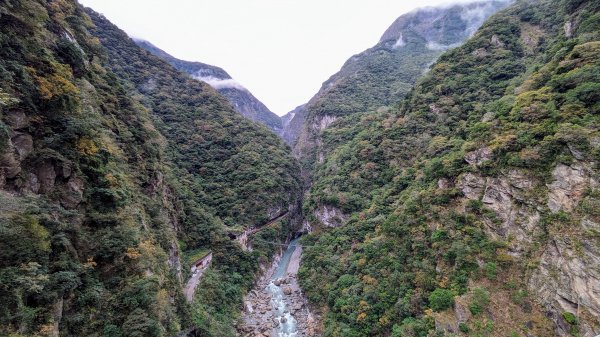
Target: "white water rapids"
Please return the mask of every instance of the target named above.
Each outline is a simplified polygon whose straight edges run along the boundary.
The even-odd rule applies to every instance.
[[[278,337],[296,337],[298,332],[295,319],[286,307],[285,295],[281,286],[276,285],[278,279],[283,277],[286,273],[291,257],[297,246],[297,239],[291,241],[279,262],[277,268],[272,277],[266,289],[271,293],[272,297],[270,302],[275,314],[275,319],[277,322],[276,332]]]

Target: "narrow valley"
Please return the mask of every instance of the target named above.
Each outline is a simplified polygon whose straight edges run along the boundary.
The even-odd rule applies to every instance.
[[[283,69],[316,69],[297,49],[282,50],[290,36],[323,60],[353,39],[338,37],[317,48],[303,39],[306,33],[341,27],[355,9],[352,25],[364,29],[394,6],[377,2],[312,5],[308,2],[231,2],[236,11],[208,11],[220,4],[174,0],[167,5],[147,1],[137,11],[126,11],[134,0],[117,5],[118,16],[105,15],[95,7],[110,8],[110,2],[93,0],[0,0],[0,337],[547,337],[600,337],[600,1],[588,0],[471,0],[454,3],[426,0],[423,7],[407,3],[372,47],[349,57],[336,74],[323,74],[323,84],[313,97],[281,117],[257,98],[265,93],[263,85],[251,92],[221,67],[172,56],[201,51],[216,40],[225,50],[218,59],[236,77],[252,82],[241,69],[256,67],[263,82],[279,94],[299,77],[269,83],[267,75]],[[143,17],[151,21],[140,38],[111,22],[141,22]],[[241,32],[259,27],[264,21],[273,25],[249,43],[235,39]],[[204,23],[219,17],[219,22],[207,29]],[[265,59],[252,64],[255,54]]]

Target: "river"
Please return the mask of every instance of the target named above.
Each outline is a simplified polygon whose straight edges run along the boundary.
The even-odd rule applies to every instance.
[[[297,321],[287,308],[285,296],[282,286],[281,280],[287,273],[289,264],[293,254],[297,247],[297,243],[298,239],[291,241],[281,258],[275,271],[266,289],[271,293],[271,303],[277,324],[277,333],[278,337],[293,337],[297,336]]]
[[[307,303],[297,282],[296,275],[298,271],[302,249],[297,239],[290,242],[283,254],[275,258],[273,265],[267,270],[262,278],[257,283],[254,289],[245,298],[245,309],[238,328],[238,336],[285,337],[297,337],[320,336],[316,331],[318,318],[313,316],[309,310]]]

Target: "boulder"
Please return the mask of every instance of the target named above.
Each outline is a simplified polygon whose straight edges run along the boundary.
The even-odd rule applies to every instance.
[[[467,153],[464,158],[470,165],[475,166],[479,166],[486,162],[491,160],[492,158],[492,151],[490,148],[486,147],[482,147],[482,148]]]
[[[30,125],[30,121],[29,119],[23,111],[11,111],[6,114],[5,120],[8,125],[14,130],[16,130],[24,128]]]
[[[11,138],[14,148],[18,156],[19,161],[24,160],[33,150],[33,139],[31,135],[26,133],[18,133]]]
[[[48,162],[44,162],[38,167],[37,171],[37,175],[40,185],[40,193],[44,193],[44,194],[52,192],[54,189],[56,178],[56,172],[52,163]]]

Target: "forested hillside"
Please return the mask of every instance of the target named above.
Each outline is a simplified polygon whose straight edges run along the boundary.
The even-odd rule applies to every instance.
[[[227,99],[237,111],[246,117],[254,121],[264,124],[274,132],[279,135],[283,130],[282,119],[271,111],[249,91],[233,79],[226,71],[221,68],[199,62],[184,61],[176,58],[148,42],[143,40],[134,40],[139,46],[162,59],[166,61],[177,69],[188,74],[194,78],[199,80],[204,81],[212,86]]]
[[[600,4],[595,1],[569,0],[521,0],[490,18],[464,45],[444,53],[397,108],[347,116],[321,130],[322,159],[312,174],[314,180],[305,203],[308,221],[316,232],[308,237],[299,277],[311,301],[321,307],[325,316],[325,336],[429,336],[433,335],[504,336],[596,336],[600,330],[600,298],[598,294],[600,255],[600,197],[598,192],[600,149],[599,117],[600,109]]]
[[[298,168],[285,145],[267,129],[243,118],[213,89],[180,73],[163,61],[143,51],[121,31],[91,11],[95,24],[74,0],[46,1],[25,0],[0,2],[0,335],[21,336],[171,336],[194,327],[201,336],[234,336],[233,324],[243,295],[250,287],[261,265],[272,256],[272,247],[258,247],[247,253],[227,235],[261,223],[288,210],[296,213],[299,187]],[[210,268],[205,274],[193,304],[186,303],[181,289],[189,274],[189,257],[203,250],[212,250],[214,257]],[[272,240],[284,239],[294,224],[284,220],[265,234]]]
[[[395,108],[416,82],[444,50],[459,45],[472,35],[488,16],[507,5],[508,1],[477,1],[470,3],[418,9],[401,16],[390,26],[375,46],[348,59],[339,72],[330,77],[323,85],[321,89],[294,118],[284,130],[293,137],[294,151],[302,161],[306,172],[312,172],[314,162],[321,159],[323,152],[321,148],[321,131],[326,128],[338,118],[356,113],[371,112],[389,107]]]

